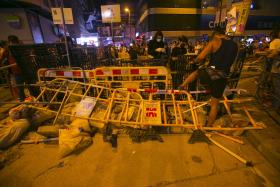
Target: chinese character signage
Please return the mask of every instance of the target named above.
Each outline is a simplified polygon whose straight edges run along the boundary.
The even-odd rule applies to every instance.
[[[61,9],[59,8],[51,8],[53,21],[54,24],[63,24],[62,16],[61,11]]]
[[[64,17],[65,23],[66,24],[74,24],[72,10],[72,8],[63,8]]]
[[[144,106],[143,117],[143,121],[144,123],[155,124],[161,124],[161,113],[160,102],[158,101],[144,101]]]
[[[63,24],[63,22],[61,8],[51,8],[52,14],[52,16],[54,24]],[[74,24],[72,12],[72,9],[70,8],[63,8],[63,12],[64,16],[65,24]]]
[[[243,2],[235,3],[232,4],[232,8],[231,9],[227,14],[228,19],[227,28],[227,33],[234,33],[237,35],[243,34],[245,30],[245,28],[249,13],[250,10],[251,0],[244,0]]]

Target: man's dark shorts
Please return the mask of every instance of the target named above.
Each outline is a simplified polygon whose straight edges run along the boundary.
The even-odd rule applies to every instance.
[[[218,99],[222,97],[223,95],[223,93],[227,84],[227,79],[225,78],[221,78],[213,80],[211,78],[208,73],[204,70],[199,70],[198,73],[198,78],[201,84],[205,85],[207,87],[211,90],[211,96]]]

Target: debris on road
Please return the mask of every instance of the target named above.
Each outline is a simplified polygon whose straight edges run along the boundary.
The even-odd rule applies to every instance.
[[[253,167],[253,165],[252,161],[249,161],[243,158],[230,150],[222,145],[218,142],[213,139],[209,133],[207,136],[208,138],[212,143],[220,148],[226,152],[240,161],[246,165],[246,166]]]
[[[43,143],[47,143],[51,142],[56,141],[59,139],[57,138],[42,138],[44,139],[39,139],[31,140],[33,139],[29,140],[21,140],[21,142],[19,143],[24,144],[32,144]]]
[[[143,99],[141,93],[126,90],[110,88],[81,82],[64,79],[56,79],[44,85],[41,86],[41,92],[39,96],[31,102],[20,105],[10,110],[9,115],[13,123],[20,122],[24,122],[25,126],[15,126],[19,132],[7,143],[11,136],[0,129],[0,135],[4,133],[5,142],[0,137],[0,145],[5,145],[8,147],[20,139],[29,128],[44,137],[38,138],[29,138],[22,140],[22,143],[26,143],[55,142],[58,138],[60,156],[65,157],[69,155],[78,153],[92,144],[92,136],[95,132],[99,132],[103,133],[103,141],[111,143],[112,147],[116,148],[118,144],[117,139],[120,130],[126,130],[133,142],[140,142],[151,140],[163,141],[159,134],[160,129],[167,129],[166,127],[182,128],[199,132],[203,135],[206,130],[222,132],[226,138],[238,142],[238,139],[231,137],[227,137],[227,135],[239,136],[246,130],[264,128],[256,123],[252,123],[252,117],[245,111],[246,116],[239,114],[233,114],[227,111],[229,115],[224,115],[215,122],[213,127],[205,127],[207,113],[204,107],[210,103],[206,102],[196,102],[190,93],[184,91],[164,90],[148,90],[149,99]],[[234,100],[226,100],[222,103],[239,103],[243,101],[239,98]]]
[[[215,121],[213,125],[215,127],[228,127],[233,128],[246,127],[249,125],[250,121],[244,116],[240,114],[231,114],[231,116],[229,115],[224,115]],[[228,135],[239,136],[243,134],[244,132],[244,130],[237,130],[233,131],[222,131],[223,133]]]
[[[9,112],[10,119],[14,121],[20,119],[30,119],[34,112],[34,109],[31,108],[26,105],[20,105],[16,107],[11,109]]]
[[[58,137],[59,133],[59,126],[49,125],[44,125],[46,126],[42,126],[38,127],[37,133],[46,137]]]
[[[29,121],[26,119],[18,119],[14,121],[10,120],[5,123],[0,124],[0,149],[4,149],[7,148],[15,143],[19,140],[20,140],[23,134],[29,129],[30,125]]]
[[[84,132],[77,128],[73,128],[71,129],[60,129],[59,132],[59,147],[60,157],[62,158],[74,153],[77,153],[82,150],[86,148],[92,144],[92,139],[88,133]]]

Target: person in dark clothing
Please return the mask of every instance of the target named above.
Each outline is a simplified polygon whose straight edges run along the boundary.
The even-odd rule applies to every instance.
[[[154,36],[152,40],[149,42],[148,47],[148,54],[152,56],[156,59],[160,59],[162,56],[163,55],[167,54],[166,53],[165,45],[163,41],[163,35],[161,31],[157,31]]]
[[[17,56],[17,51],[14,50],[13,47],[14,46],[22,44],[22,43],[18,38],[18,37],[14,35],[10,35],[9,37],[8,35],[8,45],[5,50],[3,58],[6,58],[8,64],[12,66],[9,68],[10,74],[10,82],[11,82],[10,86],[11,92],[13,96],[18,98],[18,101],[23,102],[26,100],[24,99],[30,99],[31,97],[26,98],[26,96],[24,90],[24,84],[26,84],[29,92],[31,96],[37,97],[40,91],[37,87],[33,87],[29,85],[34,83],[35,85],[36,81],[32,76],[30,77],[27,72],[24,74],[28,68],[29,67],[20,66],[19,61],[17,61],[21,58],[15,58],[19,56]],[[0,61],[1,63],[1,58]]]
[[[174,41],[171,48],[171,57],[174,57],[172,58],[177,57],[180,55],[181,55],[181,50],[177,41]]]
[[[180,43],[181,55],[183,55],[187,53],[188,43],[188,38],[187,37],[183,35],[183,37],[182,35],[179,39]]]
[[[5,50],[0,60],[1,63],[5,58],[7,60],[8,64],[8,65],[12,65],[9,69],[10,73],[11,89],[13,96],[17,96],[19,101],[22,102],[24,101],[25,97],[24,89],[23,84],[24,82],[21,70],[20,69],[16,63],[16,61],[14,57],[11,53],[9,49],[9,46],[21,44],[17,36],[13,35],[9,35],[8,38],[8,45],[5,49]]]
[[[131,45],[128,52],[129,53],[130,59],[131,60],[137,60],[138,53],[137,55],[138,51],[137,46],[135,42],[133,41],[132,47]]]
[[[211,55],[209,64],[207,68],[202,68],[191,73],[186,79],[180,86],[180,88],[185,88],[186,86],[197,78],[199,78],[200,82],[208,85],[211,91],[211,109],[209,114],[208,119],[207,125],[212,125],[216,118],[218,108],[219,100],[222,96],[227,83],[227,78],[226,78],[230,71],[231,66],[235,60],[238,50],[238,45],[232,40],[226,36],[223,30],[219,29],[214,31],[213,38],[198,56],[195,60],[195,62],[199,63],[206,58],[209,53]]]
[[[181,51],[181,55],[183,55],[187,53],[186,43],[182,42],[181,41],[180,47]]]

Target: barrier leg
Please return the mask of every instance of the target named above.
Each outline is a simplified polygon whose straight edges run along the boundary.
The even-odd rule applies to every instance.
[[[190,94],[186,94],[188,95],[188,100],[190,107],[190,108],[192,115],[193,120],[195,127],[195,129],[192,134],[188,142],[190,144],[192,144],[198,142],[203,142],[210,143],[209,139],[207,137],[204,132],[200,129],[198,127],[197,121],[197,117],[193,108],[193,107]]]
[[[252,161],[248,161],[236,154],[230,150],[223,146],[219,143],[211,138],[211,135],[208,135],[208,139],[214,144],[223,150],[237,159],[241,162],[245,164],[247,166],[248,166],[252,167],[253,165]]]

